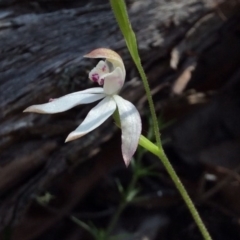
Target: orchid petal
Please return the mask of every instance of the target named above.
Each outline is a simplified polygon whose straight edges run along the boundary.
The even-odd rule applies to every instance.
[[[108,74],[104,75],[104,93],[108,95],[111,95],[116,93],[119,92],[122,87],[124,83],[123,73],[122,72],[121,68],[117,67],[114,71]]]
[[[45,114],[51,114],[56,113],[63,112],[76,106],[76,105],[83,104],[91,103],[101,99],[105,97],[105,94],[101,94],[102,91],[99,90],[102,88],[91,88],[93,89],[89,89],[82,91],[81,91],[66,95],[62,97],[55,99],[48,103],[36,105],[33,105],[24,110],[24,112],[33,112]],[[97,92],[94,94],[93,92]],[[98,94],[96,94],[96,93],[100,93]],[[93,93],[88,93],[91,92]]]
[[[91,93],[96,94],[101,93],[99,94],[104,93],[103,88],[101,87],[93,87],[95,88],[91,88],[77,92],[74,93]]]
[[[110,49],[102,48],[98,48],[85,55],[84,57],[91,58],[103,58],[107,59],[107,61],[111,62],[113,64],[114,68],[119,67],[122,69],[123,75],[123,77],[125,80],[126,72],[122,59],[119,55],[119,54],[114,51]]]
[[[118,109],[120,117],[122,133],[122,152],[124,161],[126,165],[127,166],[128,166],[131,160],[131,159],[137,148],[142,128],[141,119],[138,111],[132,103],[128,101],[117,95],[112,96],[116,102]]]
[[[99,126],[108,118],[112,115],[116,108],[116,104],[114,100],[110,97],[106,96],[100,103],[90,110],[90,111],[84,120],[79,127],[69,134],[65,142],[71,141],[81,137],[93,130]]]

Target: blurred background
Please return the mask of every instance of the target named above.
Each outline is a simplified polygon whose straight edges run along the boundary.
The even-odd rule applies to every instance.
[[[65,144],[66,136],[79,125],[94,104],[80,106],[63,113],[52,115],[41,115],[21,112],[28,106],[46,102],[51,98],[56,98],[69,93],[96,86],[88,80],[88,72],[96,65],[97,61],[82,58],[84,54],[99,47],[111,48],[119,53],[124,60],[127,72],[127,81],[120,95],[135,104],[141,114],[143,122],[142,135],[152,137],[152,131],[150,113],[141,80],[128,52],[124,41],[107,0],[0,0],[0,222],[0,240],[61,240],[94,239],[84,223],[98,234],[109,228],[109,224],[116,213],[130,184],[134,182],[132,190],[133,199],[126,205],[111,231],[111,235],[126,240],[197,240],[202,238],[183,201],[161,163],[157,158],[139,148],[134,158],[133,164],[126,168],[121,155],[121,133],[111,118],[94,131],[78,140]],[[214,240],[240,240],[240,36],[240,0],[127,0],[127,5],[131,21],[138,40],[139,49],[143,65],[148,77],[159,120],[162,140],[167,154],[197,207]],[[135,179],[138,169],[145,173]]]

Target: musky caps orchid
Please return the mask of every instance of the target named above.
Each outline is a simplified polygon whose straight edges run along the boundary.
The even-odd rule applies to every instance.
[[[102,87],[97,87],[69,94],[59,98],[50,100],[50,102],[43,104],[31,106],[24,110],[24,112],[33,112],[45,114],[52,114],[62,112],[72,108],[77,105],[90,103],[102,99],[94,108],[92,108],[82,123],[72,132],[67,137],[66,142],[74,140],[83,136],[96,128],[112,115],[117,107],[119,113],[122,132],[122,152],[124,161],[126,165],[129,165],[131,159],[137,148],[142,126],[141,123],[141,119],[139,113],[133,104],[119,96],[118,93],[121,89],[125,81],[126,71],[121,57],[115,52],[109,49],[99,48],[84,56],[88,58],[104,58],[106,61],[101,60],[94,69],[90,71],[89,76],[90,80],[104,86]]]

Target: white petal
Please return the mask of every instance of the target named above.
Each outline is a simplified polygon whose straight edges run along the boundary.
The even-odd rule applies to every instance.
[[[112,115],[116,108],[116,104],[112,97],[106,97],[92,109],[91,110],[86,117],[79,127],[69,134],[65,142],[71,141],[81,137],[93,130],[99,126],[108,118]]]
[[[101,87],[93,87],[95,88],[91,88],[77,92],[75,93],[81,93],[79,92],[84,93],[97,93],[95,94],[100,93],[104,93],[103,88]]]
[[[104,93],[108,95],[117,94],[115,93],[119,92],[122,87],[124,83],[124,80],[123,73],[120,67],[116,67],[114,71],[110,73],[105,75],[104,78]]]
[[[62,112],[72,108],[76,106],[76,105],[83,104],[91,103],[95,101],[99,100],[105,97],[107,95],[100,93],[104,90],[100,90],[103,88],[91,88],[93,89],[89,89],[82,91],[81,91],[66,95],[62,97],[55,99],[48,103],[36,105],[33,105],[24,110],[24,112],[33,112],[45,114],[50,114]],[[93,93],[88,93],[91,92]]]
[[[142,127],[141,120],[139,113],[135,106],[130,102],[117,95],[112,96],[116,101],[120,117],[122,133],[122,152],[124,161],[126,165],[127,166],[128,166],[131,160],[131,159],[137,148],[141,132]]]

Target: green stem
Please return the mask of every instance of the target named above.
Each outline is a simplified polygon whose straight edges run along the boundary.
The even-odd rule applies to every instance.
[[[128,17],[125,1],[123,0],[110,0],[111,5],[117,21],[121,30],[123,34],[129,51],[143,81],[143,83],[146,93],[150,109],[151,116],[152,116],[154,132],[157,144],[157,145],[160,149],[161,144],[159,130],[157,118],[154,106],[150,89],[147,79],[146,75],[142,66],[140,57],[138,52],[137,43],[136,37],[133,30],[132,29],[131,24]]]
[[[127,201],[127,197],[135,187],[136,184],[138,180],[138,176],[137,175],[133,175],[133,176],[130,183],[129,183],[128,187],[126,191],[125,198],[122,198],[121,202],[118,207],[116,211],[112,217],[108,226],[107,231],[107,237],[109,237],[112,231],[116,225],[117,222],[120,216],[125,208],[129,202]]]
[[[152,118],[153,122],[153,126],[156,142],[158,147],[160,148],[161,146],[160,134],[159,129],[157,117],[153,101],[149,84],[145,73],[141,64],[140,59],[138,65],[135,63],[138,67],[139,72],[142,79],[145,90],[147,97],[149,105],[150,111]]]
[[[145,137],[141,135],[139,142],[139,146],[140,145],[155,155],[160,159],[171,178],[186,204],[197,225],[205,240],[210,240],[212,239],[201,218],[191,199],[182,183],[168,159],[161,145],[160,148],[159,148]]]
[[[139,143],[143,146],[150,145],[148,146],[152,151],[153,153],[159,157],[183,198],[205,240],[212,240],[195,207],[183,185],[177,175],[168,159],[163,150],[161,142],[157,118],[154,106],[150,89],[148,81],[145,73],[143,69],[138,51],[136,37],[134,32],[132,29],[131,24],[128,17],[126,6],[124,0],[110,0],[111,5],[117,21],[125,39],[128,49],[137,67],[143,82],[144,87],[146,92],[151,114],[152,116],[154,132],[157,144],[157,146],[152,146],[155,145],[141,136]]]
[[[186,204],[197,225],[205,240],[210,240],[212,239],[201,218],[191,199],[182,183],[168,159],[161,145],[161,147],[159,148],[145,137],[141,135],[139,142],[139,146],[140,145],[155,155],[160,159],[164,166],[174,183],[179,192]]]
[[[189,210],[199,229],[202,235],[205,240],[212,240],[212,239],[201,218],[190,197],[182,183],[168,159],[162,147],[162,146],[160,147],[158,156],[162,162],[171,178],[175,184],[176,187],[180,193],[186,204]]]
[[[126,206],[126,203],[124,202],[122,202],[118,207],[111,220],[110,221],[110,222],[107,229],[107,238],[109,237],[117,222],[121,214]]]

